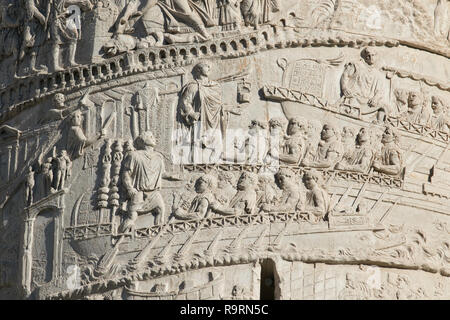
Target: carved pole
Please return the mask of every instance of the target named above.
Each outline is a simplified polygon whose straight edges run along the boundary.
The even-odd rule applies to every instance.
[[[25,297],[29,296],[31,292],[32,265],[32,249],[33,229],[35,218],[27,218],[30,214],[26,212],[27,217],[24,221],[24,228],[22,248],[21,261],[21,288]]]

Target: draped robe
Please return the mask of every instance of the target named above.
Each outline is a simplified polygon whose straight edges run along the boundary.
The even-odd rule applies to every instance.
[[[190,153],[190,160],[196,163],[208,163],[216,161],[222,152],[224,131],[226,127],[227,118],[224,115],[222,101],[222,90],[220,85],[216,82],[208,80],[196,80],[189,83],[182,89],[178,115],[178,122],[180,123],[179,134],[177,138],[178,143],[185,144],[190,144],[191,148]],[[197,122],[193,121],[191,115],[195,112],[200,113],[200,118]],[[205,156],[204,152],[205,148],[210,150]]]

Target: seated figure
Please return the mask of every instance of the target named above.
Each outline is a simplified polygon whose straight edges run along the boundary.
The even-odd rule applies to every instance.
[[[250,214],[254,213],[256,208],[257,198],[257,194],[255,188],[258,180],[256,174],[247,172],[243,172],[240,177],[238,181],[237,188],[238,190],[234,197],[232,198],[227,206],[217,205],[219,204],[213,204],[213,211],[218,214],[223,215],[235,215]]]
[[[304,196],[302,193],[300,188],[295,180],[295,173],[291,170],[287,168],[281,168],[275,176],[278,185],[282,191],[282,194],[279,200],[274,204],[266,203],[261,205],[261,210],[267,212],[293,212],[300,208],[304,202]]]
[[[333,125],[329,124],[324,124],[321,134],[321,140],[318,145],[316,151],[315,149],[315,154],[309,153],[302,162],[302,166],[318,168],[334,168],[336,164],[342,156],[342,147],[341,143],[338,139],[337,129]]]
[[[248,133],[241,145],[236,141],[233,147],[232,153],[224,152],[222,156],[223,160],[230,161],[237,163],[259,164],[262,163],[266,154],[268,145],[267,136],[266,124],[260,121],[252,120],[249,127]]]
[[[196,180],[195,187],[195,191],[197,195],[191,202],[190,204],[185,203],[180,203],[179,195],[175,194],[174,204],[176,202],[178,207],[173,206],[173,216],[178,219],[183,220],[190,220],[199,219],[211,216],[213,204],[217,203],[214,194],[216,187],[217,181],[215,177],[209,174],[205,174]]]
[[[372,165],[374,171],[382,173],[389,175],[399,175],[402,170],[402,154],[400,146],[398,144],[398,135],[394,128],[387,126],[382,136],[382,140],[381,141],[383,145],[380,153],[376,156],[375,160]]]
[[[295,165],[299,165],[302,160],[306,150],[306,146],[305,139],[307,123],[305,119],[301,117],[292,117],[289,121],[287,132],[287,136],[283,140],[281,152],[279,156],[280,161],[283,163]]]
[[[269,138],[267,152],[264,158],[264,163],[269,166],[278,167],[279,165],[279,155],[281,151],[280,148],[284,138],[284,134],[283,123],[281,119],[275,118],[269,119]]]
[[[274,175],[269,172],[260,173],[258,177],[257,205],[258,207],[262,204],[274,204],[278,198],[278,194],[276,189]]]
[[[355,134],[354,129],[350,127],[344,126],[342,130],[341,138],[343,150],[343,157],[347,156],[347,155],[352,153],[355,145]]]
[[[416,124],[420,124],[424,125],[428,123],[430,118],[430,113],[425,106],[423,96],[420,92],[412,91],[408,95],[407,106],[407,110],[399,115],[399,119],[405,121]]]
[[[356,138],[356,144],[353,151],[346,153],[341,161],[337,163],[335,168],[339,170],[343,170],[359,172],[366,173],[369,171],[373,156],[374,152],[370,143],[370,137],[367,128],[361,128]]]
[[[448,116],[448,111],[447,107],[444,103],[442,98],[437,96],[433,96],[431,106],[433,113],[430,119],[429,123],[431,128],[447,133],[450,131],[450,120]]]
[[[340,81],[342,96],[341,100],[342,105],[359,108],[362,116],[369,116],[376,113],[377,121],[383,122],[387,109],[386,105],[384,102],[384,87],[381,74],[374,66],[376,55],[372,48],[366,48],[361,51],[362,60],[358,62],[351,62],[346,64]]]
[[[305,173],[303,177],[303,182],[307,190],[306,197],[306,201],[304,209],[308,215],[308,220],[312,222],[316,222],[324,219],[330,208],[330,197],[328,193],[322,185],[322,177],[316,170],[312,170]]]

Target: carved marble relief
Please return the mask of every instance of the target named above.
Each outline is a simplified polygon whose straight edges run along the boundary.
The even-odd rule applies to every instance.
[[[450,86],[448,1],[356,1],[242,0],[98,1],[94,0],[28,1],[2,0],[0,4],[0,157],[0,298],[45,299],[125,299],[136,300],[189,299],[445,299],[449,298],[450,150]]]

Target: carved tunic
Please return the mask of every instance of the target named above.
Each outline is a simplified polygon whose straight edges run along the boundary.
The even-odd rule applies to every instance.
[[[336,163],[339,159],[339,158],[342,154],[342,147],[340,143],[336,138],[335,140],[335,138],[328,142],[324,141],[326,140],[321,140],[318,145],[316,153],[313,157],[313,161],[315,161],[320,162],[329,160],[330,154],[335,152],[338,156],[336,160]]]
[[[271,17],[271,12],[274,12],[278,10],[278,4],[276,0],[243,0],[241,3],[241,12],[244,17],[244,21],[248,24],[255,25],[266,23],[270,21]]]
[[[299,164],[301,161],[305,152],[305,143],[303,137],[301,133],[296,134],[291,136],[288,136],[284,141],[283,149],[283,153],[287,155],[296,155],[298,156],[298,160],[296,164]]]
[[[125,159],[123,165],[124,169],[129,171],[132,185],[135,188],[139,191],[149,192],[160,189],[161,187],[162,176],[165,170],[164,163],[162,155],[154,151],[142,150],[137,150],[129,153]]]
[[[312,209],[316,211],[318,211],[323,215],[324,215],[328,212],[329,208],[330,198],[328,194],[324,189],[316,187],[312,190],[309,190],[306,194],[306,209]]]
[[[382,90],[382,84],[378,74],[378,70],[361,61],[357,63],[350,63],[346,65],[344,72],[341,78],[341,87],[344,100],[344,104],[356,107],[360,107],[367,106],[368,102],[371,101],[375,102],[381,100]]]
[[[183,137],[190,136],[192,144],[196,145],[196,150],[202,150],[202,143],[207,148],[221,150],[222,146],[222,139],[223,129],[226,125],[223,115],[222,102],[222,91],[220,86],[217,82],[206,80],[194,81],[186,85],[181,92],[181,103],[179,112],[184,129]],[[200,119],[196,122],[191,118],[194,111],[200,113]],[[196,162],[201,162],[202,158],[195,151],[193,161]]]
[[[304,202],[304,197],[297,186],[292,186],[290,187],[285,187],[282,193],[280,201],[278,202],[278,206],[277,211],[294,211],[298,208],[302,206]]]
[[[422,124],[424,125],[428,123],[430,118],[430,113],[424,108],[419,108],[416,110],[411,110],[411,109],[405,112],[400,115],[400,119],[412,123],[418,124]]]
[[[216,25],[212,19],[207,11],[202,8],[194,2],[190,0],[169,0],[167,1],[158,1],[158,4],[164,14],[166,21],[167,31],[172,32],[180,32],[180,26],[178,22],[181,22],[193,27],[194,29],[198,28],[202,24],[208,27]]]
[[[430,124],[433,129],[436,129],[443,132],[449,132],[450,122],[448,116],[444,113],[443,113],[436,115],[432,116],[430,120]]]
[[[395,145],[390,145],[386,146],[383,146],[381,150],[381,159],[382,165],[387,166],[396,166],[398,169],[395,174],[399,174],[402,166],[402,155],[400,151],[399,152],[399,147]],[[399,162],[400,163],[394,163],[396,162],[395,158],[398,158]]]
[[[212,207],[216,200],[214,196],[211,192],[206,192],[198,195],[193,199],[189,208],[187,211],[181,208],[177,209],[174,213],[175,217],[183,220],[198,219],[211,216],[212,211]],[[201,211],[201,205],[206,203],[207,208],[205,216],[201,216],[200,209]]]
[[[71,159],[74,159],[82,155],[84,150],[85,145],[87,141],[87,139],[81,127],[79,126],[71,126],[71,127],[68,134],[67,141],[67,148],[66,148],[69,154]]]
[[[232,199],[230,202],[229,206],[232,208],[247,214],[251,214],[255,211],[257,199],[257,196],[255,190],[241,190],[236,193],[236,194]]]
[[[374,154],[370,145],[365,145],[361,146],[357,144],[355,148],[352,153],[349,153],[344,157],[342,162],[343,164],[342,166],[344,170],[354,170],[353,166],[358,166],[358,171],[365,172],[369,170],[372,158]]]
[[[68,22],[64,17],[64,13],[66,9],[66,0],[54,0],[52,6],[51,12],[49,18],[49,28],[51,39],[55,44],[61,44],[67,41],[76,41],[78,38],[78,31],[75,24]]]

